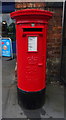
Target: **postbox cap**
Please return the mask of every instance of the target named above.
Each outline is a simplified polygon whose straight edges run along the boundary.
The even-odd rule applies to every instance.
[[[36,16],[36,15],[41,17],[42,16],[47,17],[49,20],[51,18],[53,13],[49,11],[45,10],[33,9],[23,9],[25,10],[20,10],[13,12],[10,14],[11,18],[16,19],[18,18],[16,17],[23,16],[21,17],[28,16]]]

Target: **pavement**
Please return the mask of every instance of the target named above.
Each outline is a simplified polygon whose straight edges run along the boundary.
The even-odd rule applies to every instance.
[[[21,107],[18,103],[17,96],[17,92],[15,76],[15,71],[14,73],[15,66],[16,62],[15,64],[15,59],[9,60],[11,59],[7,58],[3,57],[2,62],[2,80],[3,78],[2,83],[2,97],[3,95],[2,100],[2,117],[5,118],[21,118],[29,120],[33,120],[33,118],[37,120],[39,118],[41,120],[46,118],[51,120],[51,119],[55,118],[59,118],[63,119],[64,117],[64,87],[63,85],[55,84],[51,84],[47,85],[46,92],[46,98],[44,106],[42,108],[33,110],[27,110]]]

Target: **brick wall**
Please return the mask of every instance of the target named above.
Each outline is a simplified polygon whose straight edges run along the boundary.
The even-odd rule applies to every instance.
[[[38,9],[36,8],[43,9],[44,9],[45,5],[45,3],[42,3],[38,2],[40,3],[35,2],[37,3],[31,2],[21,2],[23,3],[19,2],[16,2],[15,6],[16,8],[16,10],[23,9],[27,9],[27,8],[31,9],[35,8]]]
[[[59,7],[55,6],[57,7],[54,6],[53,8],[54,2],[53,5],[49,7],[49,5],[47,8],[47,3],[38,3],[34,2],[36,3],[17,3],[15,4],[16,10],[25,9],[29,9],[27,8],[31,9],[35,8],[36,9],[45,9],[53,12],[53,16],[51,20],[49,22],[47,37],[47,80],[48,82],[51,81],[55,80],[56,81],[60,79],[60,65],[61,55],[61,51],[62,35],[62,14],[63,10],[62,12],[62,7]]]
[[[47,41],[47,69],[48,67],[47,71],[48,77],[47,75],[48,79],[49,80],[53,80],[51,79],[58,80],[60,79],[60,70],[61,56],[61,51],[62,37],[62,8],[52,8],[52,10],[54,13],[52,18],[49,22],[49,28],[48,26],[49,30],[48,28]]]

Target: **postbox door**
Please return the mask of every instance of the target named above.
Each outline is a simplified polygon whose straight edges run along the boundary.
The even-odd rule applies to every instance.
[[[18,72],[19,75],[18,76],[20,80],[18,82],[19,89],[20,87],[22,90],[31,91],[38,91],[43,89],[44,87],[45,89],[45,81],[46,65],[46,42],[43,36],[44,35],[35,34],[31,35],[31,34],[27,35],[23,35],[21,39],[21,44],[23,44],[19,46],[21,46],[20,55],[21,55],[19,59],[20,59],[21,63],[20,68],[20,70],[18,70],[19,74]],[[19,69],[19,67],[17,68]]]

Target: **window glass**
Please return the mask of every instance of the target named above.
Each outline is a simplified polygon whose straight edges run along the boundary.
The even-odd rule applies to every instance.
[[[14,19],[13,21],[10,17],[10,14],[2,14],[2,37],[10,37],[14,42],[15,38],[15,26]]]

